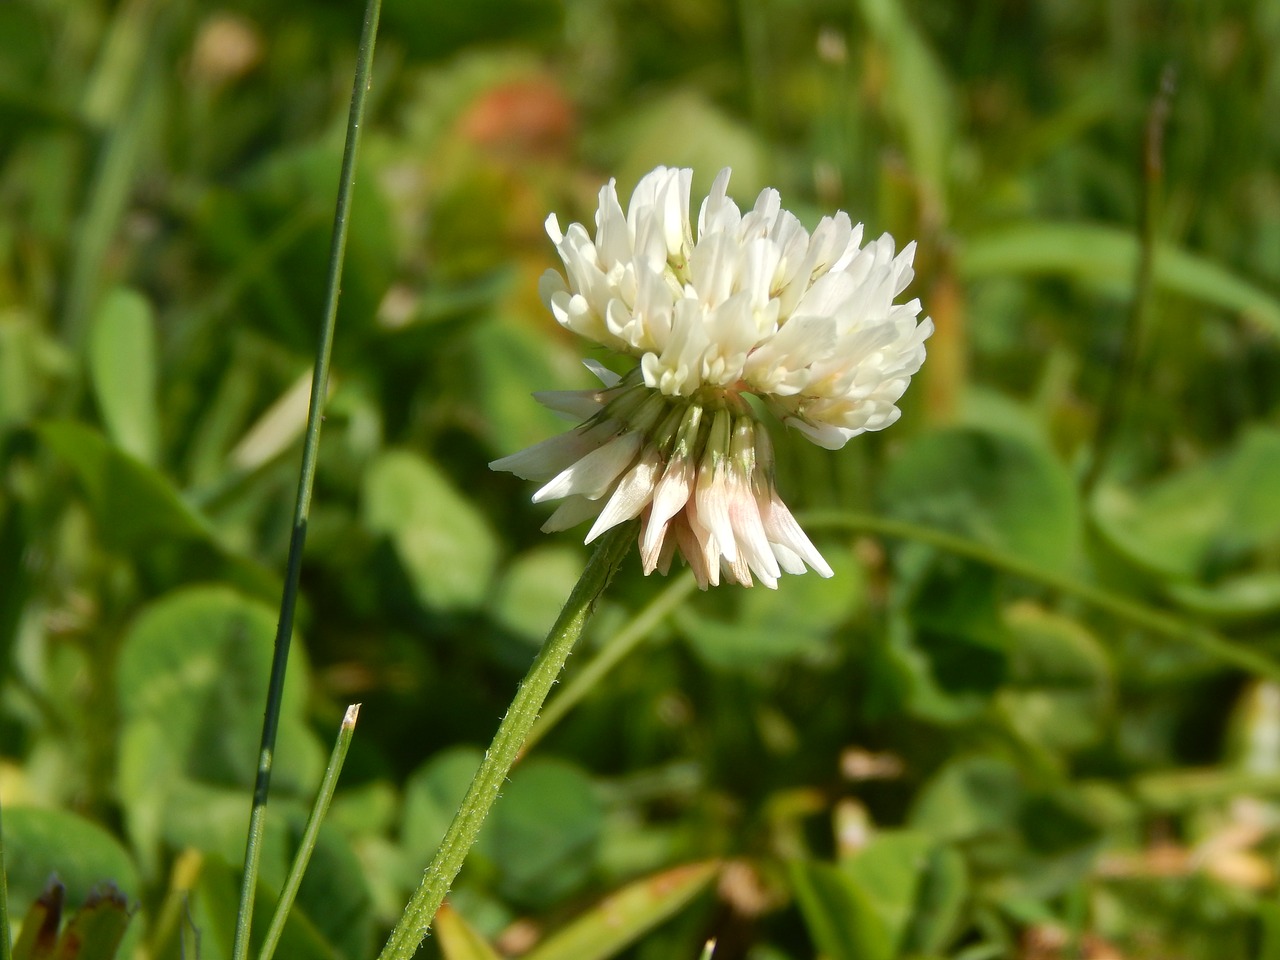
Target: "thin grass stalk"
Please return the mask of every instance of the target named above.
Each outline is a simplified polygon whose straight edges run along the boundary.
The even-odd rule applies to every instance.
[[[123,78],[96,77],[92,93],[102,103],[119,98],[125,103],[114,121],[104,135],[91,176],[86,205],[80,219],[61,312],[61,333],[73,353],[80,354],[105,263],[127,206],[137,163],[147,140],[146,121],[159,88],[162,52],[168,37],[168,18],[155,16],[151,3],[139,3],[121,7],[112,35],[119,38],[121,31],[136,32],[138,43],[145,37],[146,47],[134,63],[128,56],[121,61],[128,75]],[[118,84],[123,92],[101,93],[105,83]],[[62,401],[73,408],[76,391],[69,391]],[[135,23],[121,23],[119,18],[132,19]],[[93,111],[92,101],[85,106]]]
[[[456,877],[506,779],[545,700],[617,567],[632,547],[636,534],[635,521],[617,526],[604,534],[514,697],[437,852],[379,956],[379,960],[411,960],[430,928],[435,916]]]
[[[1259,676],[1280,682],[1280,664],[1266,656],[1229,640],[1214,631],[1095,585],[1047,570],[1023,559],[968,538],[907,522],[858,513],[822,511],[804,514],[798,518],[805,527],[852,531],[923,543],[1046,587],[1063,595],[1069,596],[1151,633],[1187,642],[1210,656]]]
[[[354,732],[360,705],[354,704],[348,707],[312,808],[298,849],[285,882],[259,955],[259,960],[270,960],[273,956],[317,841],[319,830],[331,802]]]
[[[1161,77],[1160,88],[1150,107],[1144,132],[1139,221],[1139,250],[1134,281],[1134,293],[1119,360],[1114,368],[1101,406],[1090,460],[1082,481],[1082,489],[1086,497],[1093,491],[1109,460],[1121,425],[1129,411],[1143,349],[1154,286],[1154,273],[1158,234],[1160,201],[1163,182],[1164,133],[1171,111],[1176,75],[1172,66],[1166,66]]]
[[[248,949],[266,809],[305,540],[314,479],[323,409],[327,392],[331,354],[348,229],[358,149],[363,123],[381,4],[381,0],[368,0],[359,46],[330,248],[324,317],[316,356],[300,473],[265,711],[259,758],[248,831],[232,960],[246,960]]]
[[[2,815],[0,815],[0,960],[11,960],[12,947],[10,940],[10,927],[8,909],[6,860],[5,861],[2,820]]]
[[[691,572],[686,572],[672,579],[656,597],[627,624],[614,635],[595,657],[574,673],[541,714],[527,736],[521,752],[526,753],[542,740],[565,715],[594,689],[595,685],[652,633],[694,590],[696,584]]]

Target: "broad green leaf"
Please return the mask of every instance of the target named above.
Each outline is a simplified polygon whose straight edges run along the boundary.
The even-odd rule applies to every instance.
[[[922,833],[905,830],[890,830],[874,834],[866,846],[839,862],[839,866],[846,876],[860,888],[867,906],[877,919],[886,939],[893,945],[892,955],[897,953],[912,917],[920,886],[935,841]]]
[[[895,949],[895,938],[881,918],[862,885],[839,867],[831,864],[796,860],[787,864],[791,887],[811,938],[821,955],[831,960],[893,960]]]
[[[1165,581],[1163,585],[1171,597],[1196,612],[1225,619],[1257,617],[1280,610],[1280,569],[1242,569],[1256,553],[1269,554],[1280,541],[1280,431],[1267,427],[1255,427],[1245,432],[1234,446],[1220,456],[1178,471],[1144,489],[1129,491],[1112,486],[1100,489],[1092,505],[1098,530],[1106,543],[1137,568]]]
[[[127,288],[116,288],[106,295],[92,320],[87,347],[87,360],[96,399],[107,432],[118,447],[146,464],[154,465],[158,462],[159,444],[155,321],[150,302],[138,292]]]
[[[132,833],[143,850],[181,824],[181,811],[171,805],[183,780],[217,788],[246,791],[253,782],[275,632],[275,610],[222,587],[196,587],[175,591],[145,608],[125,633],[118,660],[117,689],[123,724],[118,782]],[[285,685],[273,774],[273,792],[281,799],[307,793],[317,781],[323,762],[321,748],[305,721],[306,662],[296,641]],[[205,822],[212,827],[221,821],[207,810]]]
[[[414,587],[419,601],[428,607],[448,609],[476,607],[486,595],[499,551],[493,532],[477,509],[451,485],[437,467],[417,454],[407,451],[387,451],[368,468],[364,483],[362,508],[364,523],[371,532],[388,537]]]
[[[218,858],[212,856],[203,864],[198,881],[188,897],[187,911],[198,934],[200,950],[199,960],[231,960],[233,954],[234,934],[238,909],[238,873]],[[327,941],[308,917],[297,909],[289,917],[275,955],[290,960],[363,960],[363,958],[346,954]],[[269,917],[274,905],[260,884],[255,901],[255,917]],[[267,926],[264,922],[255,925],[251,946],[251,956],[255,953]],[[171,960],[180,960],[175,952]]]
[[[718,862],[703,862],[676,867],[631,883],[605,898],[546,939],[524,956],[522,960],[602,960],[615,956],[651,929],[673,915],[708,886],[720,869]]]
[[[604,826],[604,806],[593,784],[579,768],[565,761],[537,757],[520,765],[513,773],[501,799],[484,827],[488,834],[487,850],[500,872],[500,890],[505,897],[529,905],[546,907],[575,890],[588,878],[595,864],[595,850]]]
[[[659,163],[670,166],[691,167],[695,172],[691,195],[704,197],[718,171],[727,165],[733,172],[730,188],[731,195],[752,198],[768,184],[767,152],[759,137],[751,128],[698,92],[685,88],[664,97],[650,100],[603,131],[600,137],[600,149],[614,158],[619,193],[624,205],[636,183]]]
[[[185,502],[169,480],[157,471],[109,443],[102,435],[82,424],[64,421],[43,423],[37,431],[50,449],[71,466],[86,493],[98,522],[104,541],[114,548],[129,551],[171,540],[212,540],[212,532],[206,520]]]
[[[445,960],[502,960],[477,931],[468,924],[463,917],[446,902],[438,909],[433,926],[433,931]]]
[[[836,575],[826,580],[811,571],[800,577],[783,576],[777,590],[757,589],[738,591],[734,597],[737,609],[731,617],[723,620],[700,612],[691,604],[678,608],[674,616],[680,630],[698,656],[716,669],[738,671],[768,671],[788,659],[820,660],[831,655],[832,638],[837,627],[851,617],[865,601],[862,570],[847,551],[827,551],[826,555]]]
[[[56,874],[65,889],[62,910],[94,901],[96,890],[105,889],[102,884],[113,883],[130,902],[135,902],[141,891],[137,871],[131,859],[120,843],[101,827],[68,811],[5,806],[3,817],[5,867],[7,872],[10,915],[21,916],[44,893],[50,876]],[[28,921],[39,924],[42,919],[56,928],[59,917],[38,911],[28,915]],[[129,939],[136,940],[139,931],[133,931]],[[102,920],[105,927],[112,923]],[[86,923],[98,923],[87,918]]]
[[[427,862],[436,851],[480,764],[483,755],[477,748],[457,747],[438,753],[421,766],[409,778],[404,787],[403,816],[400,831],[400,844],[405,856],[408,871],[403,879],[406,884],[416,884],[420,876],[421,864]]]
[[[1139,247],[1132,230],[1095,224],[1071,223],[1032,223],[997,230],[968,239],[959,254],[958,269],[967,279],[1018,273],[1050,273],[1067,275],[1086,282],[1107,284],[1126,292],[1132,287]],[[1280,336],[1280,299],[1208,259],[1167,244],[1158,244],[1154,267],[1155,287],[1246,316],[1273,335]]]
[[[1014,637],[1010,647],[1010,677],[996,700],[1007,723],[1024,738],[1055,752],[1077,750],[1095,743],[1103,735],[1113,700],[1112,665],[1106,652],[1091,633],[1074,620],[1031,606],[1018,606],[1009,612],[1008,623]]]
[[[534,644],[540,644],[556,620],[566,599],[582,573],[584,558],[580,550],[566,546],[540,546],[526,552],[515,559],[504,573],[496,589],[492,607],[494,619],[506,629]]]
[[[998,758],[976,755],[958,757],[949,761],[920,790],[908,817],[908,826],[941,840],[968,840],[992,833],[1015,830],[1017,815],[1024,798],[1020,774],[1009,762]]]
[[[519,764],[485,824],[471,858],[483,865],[505,898],[542,907],[573,891],[588,875],[595,864],[594,849],[603,828],[604,808],[591,781],[577,768],[560,760],[533,758]],[[416,869],[404,881],[415,882],[419,865],[434,853],[480,762],[478,751],[457,748],[438,755],[417,771],[406,784],[401,837],[407,863]]]
[[[947,528],[1055,572],[1069,570],[1076,558],[1080,540],[1079,511],[1073,482],[1068,472],[1047,447],[1033,443],[1018,434],[967,428],[938,431],[915,437],[890,466],[883,485],[885,508],[890,515],[930,526]]]
[[[475,383],[476,399],[484,418],[491,447],[505,456],[567,430],[570,424],[531,397],[534,392],[570,386],[576,381],[585,389],[596,381],[578,365],[577,354],[557,339],[546,335],[546,329],[536,330],[529,325],[501,316],[494,316],[472,326],[470,335],[476,373]],[[549,318],[538,317],[538,324],[549,324]]]

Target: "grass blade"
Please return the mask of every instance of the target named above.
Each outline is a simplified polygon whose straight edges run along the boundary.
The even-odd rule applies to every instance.
[[[299,848],[292,864],[259,955],[260,960],[271,960],[296,897],[316,842],[321,824],[328,809],[353,736],[360,705],[354,704],[347,707],[332,753],[310,813]]]
[[[304,546],[318,450],[321,421],[328,384],[330,361],[355,177],[356,160],[363,123],[381,4],[380,0],[368,0],[359,47],[333,229],[327,279],[325,313],[316,355],[307,425],[268,693],[248,832],[232,960],[243,960],[247,957],[266,808]]]

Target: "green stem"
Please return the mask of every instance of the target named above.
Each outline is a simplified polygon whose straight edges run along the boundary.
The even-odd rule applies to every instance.
[[[0,960],[11,960],[10,926],[8,912],[7,885],[7,876],[4,849],[2,824],[0,824]]]
[[[305,540],[330,363],[354,182],[356,161],[370,81],[370,75],[381,4],[380,0],[368,0],[359,47],[335,212],[328,270],[325,313],[315,360],[306,433],[270,677],[243,870],[232,960],[246,960],[248,949],[266,809]]]
[[[321,824],[328,809],[353,736],[360,704],[352,704],[347,709],[320,787],[314,802],[296,855],[278,901],[276,909],[259,955],[259,960],[271,960],[283,931],[290,910],[295,900],[316,842]]]
[[[518,690],[491,743],[458,810],[422,880],[380,954],[378,960],[411,960],[429,930],[435,915],[457,875],[508,775],[542,706],[611,577],[632,546],[636,533],[634,521],[611,529],[602,538]]]
[[[1265,656],[1228,640],[1215,632],[1094,585],[1044,569],[1022,559],[967,538],[906,522],[863,514],[836,512],[816,512],[800,518],[805,526],[870,533],[924,543],[1034,582],[1079,600],[1153,633],[1179,639],[1191,643],[1210,655],[1261,676],[1280,681],[1280,664]]]
[[[1082,481],[1082,489],[1086,496],[1094,489],[1110,457],[1116,437],[1129,409],[1132,392],[1135,388],[1153,290],[1154,269],[1158,235],[1160,189],[1163,181],[1163,151],[1164,133],[1170,112],[1175,73],[1170,65],[1162,73],[1160,89],[1149,110],[1144,136],[1142,161],[1143,189],[1140,195],[1139,252],[1134,281],[1134,293],[1119,360],[1112,372],[1098,417],[1098,424],[1090,460]]]
[[[677,607],[692,593],[696,584],[691,574],[687,571],[673,579],[657,596],[608,642],[599,654],[574,674],[561,691],[547,706],[527,736],[522,752],[527,753],[575,706],[593,689],[597,682],[617,665],[637,646]]]

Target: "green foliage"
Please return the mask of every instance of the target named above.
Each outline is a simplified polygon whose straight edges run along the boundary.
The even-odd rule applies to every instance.
[[[771,184],[809,225],[836,207],[918,249],[911,288],[938,325],[900,423],[832,455],[779,428],[779,487],[837,574],[784,578],[779,588],[697,593],[648,623],[641,614],[663,587],[624,567],[568,669],[578,672],[639,620],[645,637],[517,765],[424,953],[453,960],[697,957],[713,935],[725,960],[1126,957],[1192,960],[1280,957],[1280,692],[1267,670],[1280,660],[1280,225],[1280,19],[1270,3],[954,4],[941,1],[417,4],[387,0],[360,170],[256,906],[262,929],[282,889],[332,732],[347,702],[364,701],[360,729],[277,956],[369,958],[432,854],[522,673],[586,560],[579,529],[547,537],[530,486],[485,465],[567,426],[528,393],[589,386],[582,346],[559,329],[536,293],[539,274],[558,264],[541,224],[588,221],[602,180],[614,175],[623,194],[654,164],[695,164],[695,196],[728,164],[739,202]],[[227,957],[303,428],[359,11],[344,4],[0,2],[0,291],[0,795],[17,960],[56,955],[91,927],[82,956]],[[1144,182],[1143,131],[1162,68],[1178,65],[1157,183]],[[1151,301],[1132,310],[1142,195],[1157,197]],[[1096,485],[1083,483],[1105,432],[1113,436]],[[66,891],[56,910],[38,899],[55,872]]]

